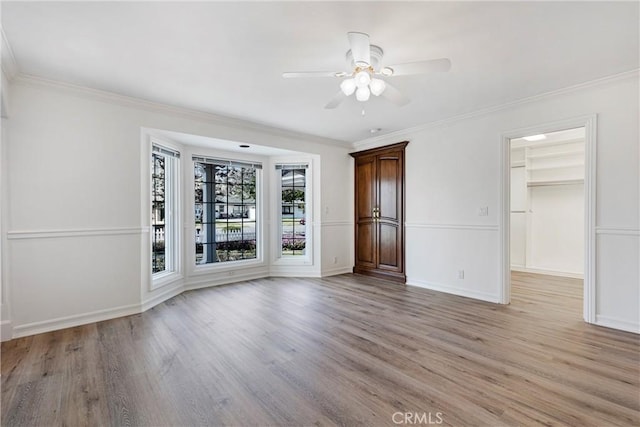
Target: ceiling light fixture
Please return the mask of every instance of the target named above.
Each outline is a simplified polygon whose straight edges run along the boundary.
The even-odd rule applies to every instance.
[[[357,87],[360,88],[368,86],[371,80],[371,77],[368,71],[364,70],[363,71],[359,71],[355,76],[355,82]]]
[[[352,75],[355,77],[343,80],[339,87],[345,96],[350,96],[355,92],[356,99],[361,102],[365,102],[370,99],[370,95],[379,96],[383,93],[386,88],[386,84],[383,80],[371,77],[374,72],[372,68],[368,67],[364,69],[357,67]]]
[[[343,93],[347,96],[349,96],[355,92],[356,88],[356,83],[355,79],[351,78],[343,81],[340,85],[340,87]]]
[[[359,101],[363,102],[367,101],[370,97],[371,92],[369,88],[366,86],[362,86],[364,87],[359,87],[356,92],[356,99]]]
[[[385,90],[386,86],[385,82],[383,80],[374,78],[375,79],[371,79],[371,81],[369,85],[371,92],[374,96],[378,96],[381,95],[384,90]]]
[[[523,137],[523,139],[530,142],[543,140],[546,139],[546,135],[542,134],[537,134],[539,135],[535,135]]]

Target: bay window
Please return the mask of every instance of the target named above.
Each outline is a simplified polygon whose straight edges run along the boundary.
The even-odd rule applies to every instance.
[[[307,187],[308,185],[307,164],[277,164],[276,168],[279,185],[280,242],[280,257],[301,257],[307,255],[307,226],[307,213],[309,208]]]
[[[152,148],[151,161],[151,267],[153,276],[157,276],[177,270],[178,232],[178,170],[179,152],[153,143]]]
[[[210,264],[255,259],[259,257],[259,233],[258,184],[260,164],[214,159],[194,156],[194,202],[195,224],[195,265]]]

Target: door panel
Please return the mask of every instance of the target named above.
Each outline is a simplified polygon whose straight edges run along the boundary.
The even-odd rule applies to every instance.
[[[357,159],[356,166],[356,208],[356,231],[355,235],[356,255],[356,264],[362,268],[369,269],[374,269],[377,263],[376,257],[377,253],[375,247],[376,237],[376,233],[373,216],[373,210],[375,205],[376,160],[374,156]]]
[[[398,221],[399,205],[401,201],[400,194],[401,188],[400,159],[396,156],[385,156],[380,158],[379,163],[379,206],[381,218],[388,220]]]
[[[373,222],[362,221],[358,224],[357,231],[357,257],[356,262],[363,267],[370,268],[375,268],[376,263],[375,254],[375,247],[374,243],[375,229]]]
[[[356,182],[357,200],[356,214],[358,222],[365,219],[370,221],[372,218],[372,213],[375,206],[375,178],[376,172],[375,161],[375,157],[358,159]]]
[[[399,247],[398,249],[399,240],[398,225],[391,223],[381,222],[379,223],[378,262],[378,268],[395,271],[399,271],[400,264],[399,261]]]

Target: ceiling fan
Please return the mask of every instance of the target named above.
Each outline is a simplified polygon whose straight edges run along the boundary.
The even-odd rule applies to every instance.
[[[329,77],[342,78],[340,89],[325,106],[326,110],[336,108],[343,100],[354,93],[357,100],[363,102],[368,101],[371,94],[384,97],[398,106],[406,105],[411,100],[384,79],[397,76],[419,74],[434,72],[447,72],[451,66],[450,60],[446,58],[427,60],[386,66],[382,67],[383,50],[378,46],[370,44],[368,34],[357,32],[347,32],[350,49],[346,54],[348,71],[327,71],[287,72],[283,73],[283,78],[312,77]]]

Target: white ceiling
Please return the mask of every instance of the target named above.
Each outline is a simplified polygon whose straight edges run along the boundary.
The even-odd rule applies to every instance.
[[[160,138],[165,138],[172,141],[190,146],[221,150],[236,153],[240,153],[264,156],[288,156],[303,153],[294,151],[272,147],[253,144],[248,144],[196,135],[157,129],[148,129],[151,134]]]
[[[639,68],[639,2],[310,2],[14,2],[2,1],[2,25],[20,72],[144,99],[247,120],[324,137],[351,142],[371,137],[370,128],[383,128],[378,135],[461,114]],[[392,78],[392,83],[413,99],[411,103],[401,108],[375,97],[363,105],[351,97],[334,111],[322,108],[338,89],[339,79],[282,79],[282,71],[344,70],[348,30],[370,33],[372,43],[385,49],[384,63],[389,64],[444,57],[450,58],[453,64],[450,73]]]

